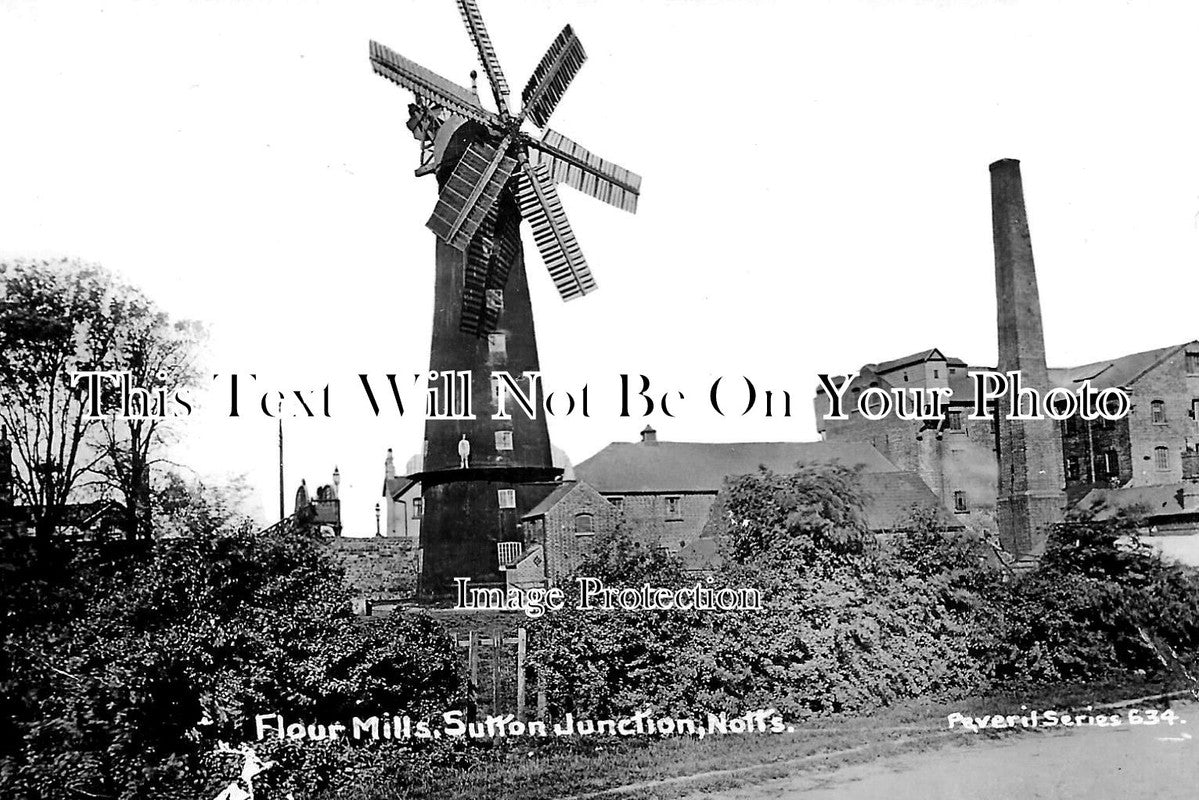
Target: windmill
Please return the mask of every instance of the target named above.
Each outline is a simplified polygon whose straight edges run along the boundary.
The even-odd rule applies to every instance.
[[[582,43],[568,24],[554,40],[521,93],[519,113],[511,109],[509,87],[475,0],[456,0],[491,91],[495,111],[486,108],[479,98],[475,71],[468,90],[372,40],[369,57],[375,73],[413,92],[407,127],[420,145],[421,157],[416,176],[436,175],[440,193],[427,224],[437,239],[430,370],[438,374],[470,374],[470,395],[478,401],[473,419],[428,419],[421,469],[408,477],[421,485],[423,516],[420,523],[423,592],[439,593],[454,576],[493,580],[501,578],[500,552],[512,554],[521,515],[547,495],[562,470],[554,467],[544,413],[533,419],[515,412],[509,420],[494,419],[498,394],[491,374],[500,369],[516,376],[540,370],[519,226],[527,219],[544,264],[561,298],[569,301],[597,288],[562,205],[556,186],[560,182],[626,211],[635,213],[642,179],[548,127],[549,120],[586,58]]]
[[[370,60],[376,73],[414,92],[409,128],[422,143],[422,161],[417,176],[435,173],[457,156],[427,224],[439,240],[468,255],[460,326],[467,333],[482,334],[495,325],[494,315],[486,312],[485,290],[502,284],[519,247],[519,227],[501,219],[498,203],[505,192],[514,194],[524,218],[529,221],[542,259],[564,301],[592,292],[597,287],[563,209],[555,184],[561,182],[626,211],[636,212],[641,177],[590,152],[548,126],[549,119],[587,56],[571,25],[567,25],[550,46],[522,92],[520,113],[510,111],[510,90],[475,0],[456,1],[490,86],[497,112],[483,108],[476,91],[463,88],[376,42],[370,44]],[[470,124],[464,153],[451,146],[453,136]],[[529,121],[543,132],[539,139],[522,128]]]

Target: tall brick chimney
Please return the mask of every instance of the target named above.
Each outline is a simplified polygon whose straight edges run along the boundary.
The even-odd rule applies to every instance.
[[[1005,158],[990,165],[992,195],[998,331],[998,369],[1003,372],[1020,371],[1023,385],[1044,392],[1050,389],[1047,372],[1042,319],[1030,236],[1024,201],[1019,161]],[[1009,420],[1010,404],[1005,400],[998,405],[999,425],[998,451],[999,469],[997,512],[1000,543],[1006,551],[1018,557],[1039,557],[1044,551],[1050,525],[1063,519],[1065,504],[1062,450],[1055,420]]]

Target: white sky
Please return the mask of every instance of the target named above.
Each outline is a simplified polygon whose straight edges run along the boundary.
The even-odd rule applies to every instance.
[[[1012,3],[479,0],[514,95],[563,24],[572,22],[590,56],[550,123],[553,128],[644,176],[642,207],[633,217],[566,188],[562,197],[601,290],[567,305],[559,301],[526,235],[542,369],[556,388],[592,384],[592,418],[554,418],[550,434],[576,463],[612,440],[634,440],[645,420],[619,420],[613,390],[621,372],[640,372],[690,395],[677,419],[651,418],[664,440],[810,440],[816,437],[810,402],[817,376],[935,346],[975,364],[994,363],[996,349],[988,164],[1001,157],[1021,158],[1052,365],[1078,364],[1195,338],[1199,253],[1198,7],[1192,3]],[[435,200],[435,181],[413,178],[419,151],[404,126],[409,95],[371,72],[366,45],[372,37],[462,85],[477,62],[452,0],[58,4],[0,1],[0,257],[63,254],[101,262],[141,287],[172,314],[211,324],[210,372],[256,371],[272,385],[290,388],[332,386],[334,417],[288,423],[287,505],[301,476],[313,487],[340,466],[347,533],[373,533],[385,449],[395,447],[400,468],[422,439],[420,417],[372,419],[357,389],[356,373],[415,372],[427,368],[433,281],[433,236],[423,225]],[[269,515],[276,508],[275,423],[264,418],[229,419],[211,400],[181,424],[186,439],[176,455],[206,475],[248,472]],[[793,392],[793,419],[717,418],[704,404],[708,382],[717,374],[751,376],[760,387]]]

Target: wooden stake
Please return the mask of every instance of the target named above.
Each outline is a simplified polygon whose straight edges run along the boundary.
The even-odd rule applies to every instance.
[[[523,722],[525,718],[525,704],[526,684],[525,665],[527,641],[527,633],[525,627],[519,627],[517,633],[516,698],[516,716],[518,720]]]
[[[502,639],[502,630],[498,628],[493,632],[492,684],[493,706],[491,714],[500,714],[500,665],[503,642]]]
[[[471,696],[471,719],[477,718],[477,710],[479,690],[478,635],[476,631],[472,629],[469,633],[468,646],[468,665]]]

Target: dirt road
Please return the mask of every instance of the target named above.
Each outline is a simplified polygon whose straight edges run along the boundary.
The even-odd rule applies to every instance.
[[[775,779],[735,789],[688,795],[687,800],[772,800],[802,796],[803,800],[985,800],[1084,798],[1088,800],[1199,800],[1199,704],[1175,704],[1174,710],[1185,724],[1078,729],[1045,733],[1014,732],[998,740],[979,739],[969,746],[952,746],[828,771]]]

